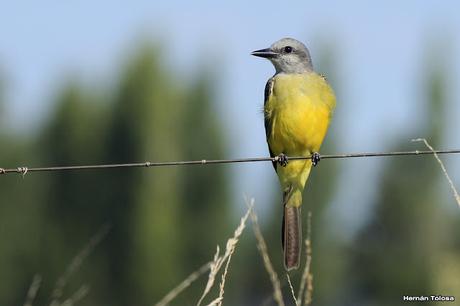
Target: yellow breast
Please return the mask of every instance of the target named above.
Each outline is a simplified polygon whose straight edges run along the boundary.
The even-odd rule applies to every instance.
[[[274,83],[272,91],[265,105],[265,114],[270,122],[270,130],[268,134],[268,141],[273,154],[277,155],[283,153],[289,156],[300,155],[306,155],[318,151],[324,138],[328,127],[332,112],[335,106],[335,97],[331,88],[321,76],[312,72],[303,74],[280,74],[274,77]]]

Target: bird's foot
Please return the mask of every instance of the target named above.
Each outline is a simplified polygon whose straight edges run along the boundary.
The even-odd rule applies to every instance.
[[[288,157],[283,153],[282,153],[277,156],[275,156],[275,161],[279,164],[284,167],[286,167],[288,163]]]
[[[311,156],[312,165],[316,167],[320,161],[321,159],[321,157],[319,153],[317,152],[313,152]]]

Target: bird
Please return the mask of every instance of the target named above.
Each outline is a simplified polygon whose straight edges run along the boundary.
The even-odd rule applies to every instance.
[[[302,42],[292,38],[284,38],[275,42],[268,48],[253,51],[251,55],[267,59],[272,63],[275,69],[275,73],[266,83],[264,95],[264,123],[269,152],[283,192],[282,202],[283,206],[282,243],[285,270],[289,271],[298,268],[300,264],[302,238],[301,217],[302,194],[312,166],[316,166],[320,159],[319,150],[327,132],[336,103],[335,93],[324,76],[314,71],[310,52]],[[312,156],[308,159],[289,161],[289,156]]]

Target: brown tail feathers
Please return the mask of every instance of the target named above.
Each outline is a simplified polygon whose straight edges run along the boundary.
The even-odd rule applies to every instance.
[[[298,268],[300,263],[301,245],[301,212],[300,203],[295,203],[295,201],[299,201],[299,195],[301,200],[301,194],[299,190],[297,194],[293,194],[292,187],[290,190],[285,192],[283,197],[284,211],[282,230],[282,241],[285,267],[287,271]]]

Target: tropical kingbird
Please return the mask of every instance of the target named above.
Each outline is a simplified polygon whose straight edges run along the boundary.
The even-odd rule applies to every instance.
[[[335,105],[335,94],[323,76],[314,72],[311,58],[308,49],[300,42],[291,38],[284,38],[272,44],[269,48],[255,51],[251,55],[265,58],[271,61],[277,72],[268,81],[265,88],[264,117],[266,136],[271,157],[278,157],[273,165],[278,176],[283,192],[283,199],[284,213],[282,229],[282,241],[285,267],[288,271],[299,267],[301,247],[301,215],[302,193],[313,164],[315,167],[320,158],[318,152],[326,134]],[[311,159],[287,161],[287,156],[312,156]]]

